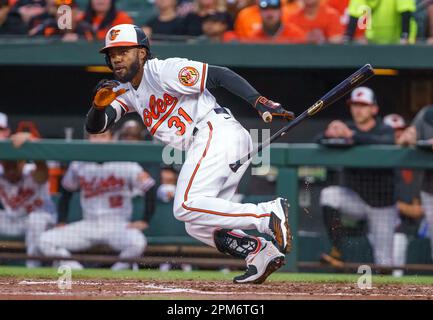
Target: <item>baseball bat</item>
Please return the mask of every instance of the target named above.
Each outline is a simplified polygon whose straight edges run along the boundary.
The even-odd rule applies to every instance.
[[[350,92],[355,88],[374,76],[374,72],[373,67],[369,64],[367,64],[361,68],[337,85],[301,114],[273,135],[267,140],[263,142],[257,147],[249,153],[237,161],[229,165],[232,171],[236,172],[240,166],[250,159],[264,148],[268,146],[273,142],[284,135],[304,120],[313,116],[322,110],[331,105]]]

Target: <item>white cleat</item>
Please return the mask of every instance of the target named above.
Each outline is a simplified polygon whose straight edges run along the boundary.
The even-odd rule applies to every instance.
[[[290,252],[292,248],[292,235],[288,220],[289,205],[286,199],[282,198],[277,198],[269,203],[270,207],[271,215],[269,222],[269,226],[270,234],[276,242],[280,251],[285,254]]]
[[[247,265],[247,271],[242,275],[238,276],[233,279],[234,283],[245,283],[260,284],[264,282],[268,277],[271,274],[280,268],[284,263],[284,255],[274,246],[272,242],[261,239],[261,246],[258,252],[249,254],[246,259]]]

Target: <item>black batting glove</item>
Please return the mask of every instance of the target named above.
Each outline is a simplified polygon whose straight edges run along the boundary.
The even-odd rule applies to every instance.
[[[258,112],[262,118],[264,122],[268,123],[272,121],[273,117],[281,117],[289,121],[294,119],[295,117],[294,113],[286,110],[282,107],[280,103],[277,103],[262,96],[260,96],[256,101],[254,107]]]

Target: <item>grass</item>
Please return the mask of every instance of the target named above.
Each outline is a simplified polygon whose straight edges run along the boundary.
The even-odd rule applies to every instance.
[[[189,272],[177,271],[161,272],[157,270],[124,271],[114,272],[108,269],[88,269],[79,271],[73,271],[73,279],[112,279],[135,280],[200,280],[207,281],[212,280],[227,281],[231,281],[234,276],[241,273],[237,272],[224,273],[216,271],[195,271]],[[269,281],[328,283],[342,282],[347,283],[356,283],[359,276],[358,274],[345,274],[299,273],[287,273],[279,272],[272,275],[269,279]],[[55,268],[47,268],[27,269],[23,267],[16,267],[0,266],[0,279],[3,277],[13,277],[23,279],[56,279],[60,276]],[[433,285],[433,276],[406,276],[399,278],[395,278],[391,276],[384,276],[374,275],[372,281],[377,284],[408,284]]]

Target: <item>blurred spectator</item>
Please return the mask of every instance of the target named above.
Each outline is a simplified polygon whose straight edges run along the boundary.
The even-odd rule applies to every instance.
[[[154,35],[177,35],[182,34],[182,28],[183,26],[181,18],[177,17],[176,8],[176,0],[155,0],[155,5],[158,10],[158,16],[154,17],[145,23],[143,30],[150,39]]]
[[[206,40],[206,41],[218,43],[219,42],[223,42],[236,41],[238,36],[232,31],[227,31],[230,27],[230,22],[227,18],[227,15],[222,13],[214,13],[216,14],[209,15],[205,18],[202,24],[203,31],[203,35],[202,40]]]
[[[433,3],[431,3],[427,6],[426,10],[427,14],[427,28],[426,33],[427,31],[427,43],[431,45],[432,43],[433,45]]]
[[[8,124],[8,118],[6,114],[0,112],[0,140],[3,140],[9,138],[11,131]]]
[[[416,39],[417,26],[413,14],[416,10],[416,4],[415,0],[385,0],[372,2],[367,0],[351,0],[349,6],[350,21],[346,30],[346,39],[350,41],[353,39],[359,18],[363,19],[362,23],[366,29],[366,38],[370,43],[381,44],[403,44],[414,43]],[[367,8],[371,9],[371,18],[366,9]]]
[[[79,21],[80,13],[74,0],[47,0],[47,12],[43,15],[44,19],[40,22],[36,23],[30,23],[37,25],[29,31],[29,36],[35,36],[56,37],[69,42],[84,39],[91,42],[94,38],[94,34],[91,25],[84,21]],[[67,5],[71,7],[72,21],[71,29],[60,29],[58,25],[59,19],[62,19],[62,12],[59,15],[58,8],[63,5]],[[42,16],[38,16],[32,19],[41,20]]]
[[[262,0],[256,0],[256,3],[241,10],[237,16],[235,22],[234,26],[234,30],[240,39],[246,39],[261,31],[263,26],[262,25],[262,20],[261,11],[259,5]],[[298,1],[293,1],[286,4],[281,4],[282,16],[282,20],[287,21],[288,16],[301,7]]]
[[[406,169],[397,170],[396,192],[396,201],[399,214],[399,221],[395,230],[393,245],[393,266],[404,266],[406,262],[407,249],[409,241],[409,237],[413,237],[417,235],[423,213],[423,209],[420,202],[420,172],[416,170]],[[383,118],[383,123],[393,128],[396,143],[399,140],[406,127],[406,122],[399,114],[389,114]],[[403,270],[397,269],[392,271],[394,276],[399,276],[403,275]]]
[[[104,40],[105,35],[110,28],[116,25],[121,24],[132,24],[135,22],[133,20],[126,12],[117,10],[116,7],[116,0],[89,0],[88,6],[84,15],[82,19],[91,25],[95,33],[98,40]]]
[[[304,7],[300,9],[290,16],[287,21],[297,25],[307,34],[307,42],[312,43],[319,44],[327,42],[334,43],[341,43],[343,39],[344,28],[341,23],[339,14],[336,10],[322,3],[321,0],[303,0]]]
[[[326,3],[328,6],[337,10],[340,16],[340,22],[343,26],[344,30],[346,30],[350,20],[348,8],[350,0],[327,0],[322,2]],[[365,42],[365,29],[362,29],[357,26],[356,31],[353,37],[356,41],[360,39]]]
[[[42,14],[46,11],[45,4],[45,0],[20,0],[16,1],[10,0],[0,0],[0,34],[23,35],[27,34],[29,28],[29,24],[31,19]]]
[[[116,134],[116,138],[119,140],[126,141],[140,141],[147,140],[146,138],[145,140],[146,134],[146,130],[145,132],[144,128],[141,123],[135,120],[128,120],[123,123],[121,127]]]
[[[161,168],[160,175],[160,185],[157,190],[157,197],[160,201],[165,202],[170,202],[174,199],[177,180],[179,172],[179,168],[174,165],[165,165]]]
[[[301,43],[306,42],[306,35],[304,31],[294,24],[282,20],[283,15],[280,0],[261,0],[259,4],[261,20],[262,20],[262,28],[251,32],[249,36],[240,39],[242,41],[247,42],[280,43]]]
[[[368,237],[373,248],[374,262],[380,265],[392,265],[392,249],[394,229],[397,216],[397,211],[395,205],[394,190],[395,174],[393,169],[377,169],[343,168],[343,183],[338,186],[330,186],[323,189],[320,196],[320,205],[322,209],[324,220],[332,246],[331,253],[322,255],[322,261],[335,266],[342,266],[344,261],[343,250],[346,238],[351,232],[355,233],[360,231],[366,220],[368,227]],[[347,123],[337,120],[331,122],[324,133],[319,139],[320,143],[328,145],[355,144],[394,144],[394,134],[392,128],[381,123],[377,117],[379,109],[374,93],[369,87],[359,87],[352,92],[351,98],[348,102],[353,121]],[[344,221],[351,221],[352,228],[348,228]]]
[[[44,233],[40,240],[40,249],[44,255],[70,257],[71,252],[85,250],[97,244],[105,244],[120,252],[119,258],[139,258],[144,251],[146,246],[146,239],[143,233],[148,227],[149,220],[151,216],[146,213],[142,220],[131,222],[133,205],[132,200],[136,190],[140,190],[142,197],[156,182],[137,163],[129,162],[75,162],[71,163],[62,181],[63,190],[59,203],[59,225],[55,228]],[[80,190],[80,201],[83,214],[83,220],[65,225],[69,208],[69,203],[73,192]],[[111,131],[96,135],[89,135],[89,140],[94,143],[107,143],[112,141]],[[112,266],[112,270],[119,270],[132,268],[129,263],[117,262]],[[82,265],[76,261],[63,261],[59,263],[75,269],[82,269]]]
[[[7,161],[3,160],[1,163],[2,170],[0,170],[0,201],[4,209],[0,211],[0,234],[10,236],[25,236],[26,247],[26,251],[29,256],[35,256],[40,254],[37,244],[40,236],[44,231],[55,223],[55,208],[50,197],[48,186],[48,168],[45,161],[37,161],[33,164],[28,164],[23,160],[11,160]],[[11,140],[15,147],[19,147],[27,141],[32,140],[32,136],[27,133],[18,133],[11,136]],[[39,267],[41,262],[33,260],[27,260],[26,267]]]
[[[425,107],[419,111],[412,122],[410,127],[407,128],[398,141],[402,145],[409,145],[413,146],[418,144],[431,150],[433,149],[433,105]],[[433,170],[424,170],[422,177],[421,190],[421,202],[424,209],[425,218],[427,222],[431,248],[433,248]],[[433,260],[433,249],[431,249],[431,255]]]
[[[230,29],[232,29],[232,19],[230,15],[226,10],[225,1],[219,0],[196,0],[196,6],[195,10],[187,15],[183,20],[183,33],[186,35],[195,36],[199,36],[203,34],[202,24],[206,17],[216,13],[220,13],[226,16],[227,21],[230,21]]]

